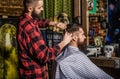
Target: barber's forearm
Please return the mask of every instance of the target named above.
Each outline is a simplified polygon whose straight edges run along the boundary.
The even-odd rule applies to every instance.
[[[58,45],[62,51],[62,49],[69,43],[64,42],[66,41],[61,41]]]
[[[58,24],[58,22],[55,22],[51,21],[50,20],[49,25],[54,26]]]

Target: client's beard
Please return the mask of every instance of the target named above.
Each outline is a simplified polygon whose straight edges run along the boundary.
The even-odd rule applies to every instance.
[[[84,42],[78,45],[79,50],[85,53],[86,53],[86,45],[85,47]]]

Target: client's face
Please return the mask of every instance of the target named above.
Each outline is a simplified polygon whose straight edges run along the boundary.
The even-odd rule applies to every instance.
[[[79,31],[78,38],[77,42],[78,46],[83,44],[85,39],[87,38],[85,37],[83,29],[80,28]]]

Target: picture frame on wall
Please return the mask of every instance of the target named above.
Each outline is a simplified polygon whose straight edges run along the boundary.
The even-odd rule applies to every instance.
[[[97,4],[96,0],[88,0],[88,6],[89,14],[95,14],[96,12],[96,7],[97,9],[96,2]]]

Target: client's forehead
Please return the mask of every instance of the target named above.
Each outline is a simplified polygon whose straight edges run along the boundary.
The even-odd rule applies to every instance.
[[[82,28],[79,28],[78,31],[75,32],[83,33],[84,32]]]
[[[82,29],[80,27],[79,29],[71,34],[76,35],[77,33],[77,35],[81,33],[82,31]]]

